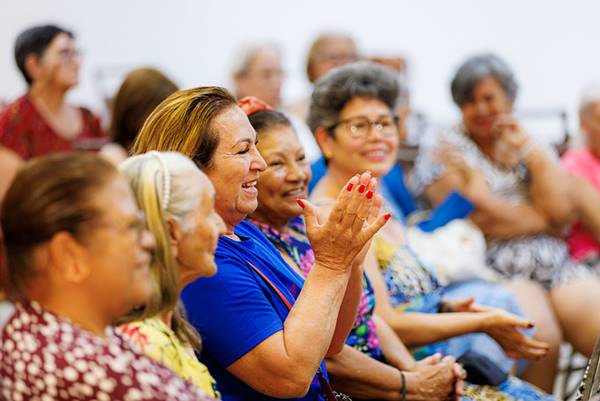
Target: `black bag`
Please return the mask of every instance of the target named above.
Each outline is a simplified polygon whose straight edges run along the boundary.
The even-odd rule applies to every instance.
[[[459,358],[458,358],[457,362],[461,364],[467,373],[467,381],[472,384],[497,386],[499,385],[508,379],[508,374],[499,367],[491,360],[487,357],[475,351],[468,351]]]

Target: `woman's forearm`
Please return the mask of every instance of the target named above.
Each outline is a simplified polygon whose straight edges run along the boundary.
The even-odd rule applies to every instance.
[[[351,273],[332,270],[321,266],[318,261],[308,275],[299,296],[284,323],[283,338],[286,357],[289,362],[289,368],[295,370],[306,371],[308,376],[312,377],[329,349],[332,341],[342,303]]]
[[[365,399],[398,400],[401,395],[401,379],[398,369],[380,362],[346,345],[339,354],[327,359],[327,370],[332,380],[332,383],[335,389],[353,397]]]
[[[379,315],[373,315],[373,320],[375,323],[381,349],[386,359],[387,363],[401,370],[410,370],[414,369],[416,362],[412,355],[391,327]]]
[[[392,310],[390,312],[381,314],[382,317],[400,338],[407,347],[412,347],[424,345],[432,343],[465,334],[484,331],[486,315],[481,313],[438,313],[434,314],[407,312],[396,312]]]
[[[327,356],[332,356],[341,351],[356,319],[358,309],[362,292],[362,288],[363,272],[361,266],[354,266],[352,271],[340,309],[338,316],[336,325],[331,344],[327,352]]]

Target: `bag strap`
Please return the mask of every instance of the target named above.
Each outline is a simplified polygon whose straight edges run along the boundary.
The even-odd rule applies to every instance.
[[[249,261],[247,261],[248,265],[266,282],[268,286],[272,288],[286,306],[288,310],[291,310],[292,306],[290,302],[268,277],[257,267]],[[336,397],[334,392],[330,384],[327,380],[319,367],[317,371],[318,380],[320,384],[324,394],[326,401],[336,401]]]

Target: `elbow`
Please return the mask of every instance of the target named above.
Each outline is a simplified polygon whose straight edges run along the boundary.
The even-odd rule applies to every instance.
[[[264,391],[263,394],[276,398],[302,398],[308,393],[313,377],[307,377],[307,375],[294,374],[281,379],[272,381],[270,384],[271,388],[270,391]]]
[[[332,357],[338,354],[343,350],[345,343],[346,342],[340,341],[335,341],[334,343],[333,341],[325,356],[327,358]]]

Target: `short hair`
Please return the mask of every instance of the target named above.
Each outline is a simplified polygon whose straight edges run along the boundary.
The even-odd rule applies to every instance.
[[[341,111],[350,100],[356,97],[366,97],[380,100],[393,110],[397,101],[399,90],[397,77],[390,69],[372,62],[362,61],[337,68],[329,72],[316,83],[312,95],[308,119],[308,124],[313,133],[320,127],[328,129],[337,123]]]
[[[235,99],[224,87],[199,87],[175,92],[162,102],[150,115],[146,120],[135,140],[132,150],[132,154],[144,153],[151,150],[180,152],[190,158],[203,170],[209,169],[212,165],[212,159],[219,143],[219,135],[213,126],[214,119],[225,110],[238,105]]]
[[[596,82],[587,86],[584,90],[580,98],[579,109],[578,108],[580,118],[584,116],[589,110],[590,106],[596,103],[600,103],[600,83]]]
[[[114,99],[112,110],[112,117],[110,127],[110,131],[113,141],[128,150],[134,142],[136,136],[148,115],[167,97],[178,90],[178,86],[161,72],[153,68],[145,67],[133,70],[127,74]]]
[[[269,131],[275,128],[282,127],[293,127],[290,120],[283,112],[275,110],[266,110],[253,113],[248,116],[250,123],[258,135],[265,132]]]
[[[466,103],[471,99],[473,91],[479,82],[488,77],[491,76],[499,83],[509,100],[513,103],[516,98],[518,90],[518,84],[512,70],[504,60],[494,54],[487,53],[473,56],[467,59],[457,70],[451,83],[451,89],[452,97],[456,105],[460,107]]]
[[[36,275],[36,269],[31,260],[32,253],[35,247],[48,241],[59,232],[68,232],[80,239],[84,239],[89,222],[100,218],[100,211],[92,205],[93,195],[118,174],[115,166],[101,157],[88,153],[73,152],[66,154],[54,154],[33,159],[25,164],[17,174],[5,196],[0,213],[1,226],[3,231],[12,289],[17,291],[32,278]]]
[[[314,71],[314,65],[318,58],[329,41],[339,39],[346,40],[356,49],[356,45],[352,37],[341,33],[323,33],[316,38],[311,45],[308,52],[306,67],[306,73],[308,78],[311,83],[314,83],[318,78]]]
[[[258,51],[265,49],[271,49],[281,53],[280,47],[276,43],[270,42],[242,42],[234,51],[231,63],[230,74],[232,78],[234,78],[246,72],[249,65]]]
[[[14,53],[16,64],[22,74],[28,85],[32,85],[32,80],[25,67],[27,57],[32,54],[40,58],[55,37],[62,33],[67,34],[70,38],[74,38],[74,33],[56,25],[42,25],[32,27],[27,29],[18,35],[15,42]]]
[[[190,227],[189,213],[196,209],[198,202],[198,194],[190,190],[189,181],[194,172],[203,174],[191,160],[180,153],[174,152],[161,152],[160,154],[148,153],[132,156],[121,163],[118,168],[128,181],[135,195],[138,205],[145,214],[148,227],[156,239],[155,251],[152,263],[152,271],[154,286],[151,296],[144,306],[131,312],[118,323],[135,321],[153,317],[163,312],[173,310],[174,327],[177,327],[176,334],[180,340],[190,345],[196,350],[200,351],[200,337],[176,307],[179,295],[177,262],[171,251],[171,246],[167,223],[167,219],[173,219],[183,231],[188,232],[196,227]],[[164,199],[165,170],[162,162],[168,171],[169,177],[169,200],[166,210],[163,205]]]

